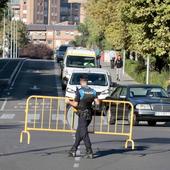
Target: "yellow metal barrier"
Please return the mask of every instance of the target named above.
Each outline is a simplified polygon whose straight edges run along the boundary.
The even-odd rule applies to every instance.
[[[24,142],[23,141],[23,135],[26,134],[27,136],[27,143],[30,144],[30,131],[58,132],[74,133],[77,125],[77,120],[78,118],[75,113],[75,110],[67,105],[64,101],[68,98],[62,97],[40,96],[30,96],[27,100],[26,104],[25,115],[25,125],[24,129],[21,133],[20,138],[20,143]],[[134,148],[134,141],[132,140],[133,120],[134,106],[129,102],[123,101],[103,100],[101,106],[101,110],[96,116],[96,111],[93,117],[93,122],[90,127],[94,134],[112,135],[117,136],[123,136],[128,137],[125,144],[125,148],[127,148],[130,142],[133,150]],[[110,124],[110,120],[112,120],[112,124]],[[126,123],[128,119],[129,123]]]

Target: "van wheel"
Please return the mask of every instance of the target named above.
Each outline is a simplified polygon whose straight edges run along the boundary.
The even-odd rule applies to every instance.
[[[156,126],[156,123],[158,123],[154,120],[150,120],[149,122],[148,120],[148,125],[151,126]]]

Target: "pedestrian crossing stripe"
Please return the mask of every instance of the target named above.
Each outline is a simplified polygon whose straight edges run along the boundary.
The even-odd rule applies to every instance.
[[[2,114],[0,117],[0,119],[13,119],[15,116],[15,114]]]

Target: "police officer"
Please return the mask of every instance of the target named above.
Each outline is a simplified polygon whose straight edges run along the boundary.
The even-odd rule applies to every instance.
[[[91,143],[88,132],[88,127],[92,119],[92,104],[94,101],[97,106],[99,105],[99,101],[97,98],[97,96],[96,91],[88,86],[88,78],[86,74],[82,74],[80,77],[80,82],[81,88],[77,88],[76,92],[76,96],[74,100],[75,101],[68,100],[67,103],[71,105],[73,107],[77,109],[78,121],[78,125],[75,137],[76,137],[75,142],[70,151],[69,152],[69,156],[74,157],[76,156],[76,152],[78,147],[79,146],[81,141],[83,140],[86,147],[86,153],[85,157],[88,158],[93,158],[93,152],[91,147]]]

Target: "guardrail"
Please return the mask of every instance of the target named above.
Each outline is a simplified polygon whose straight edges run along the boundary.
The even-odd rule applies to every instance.
[[[31,137],[30,135],[30,131],[58,132],[71,133],[75,133],[77,125],[77,121],[78,117],[75,113],[77,111],[73,108],[68,106],[65,102],[66,98],[64,97],[39,96],[30,96],[27,100],[26,104],[25,115],[25,125],[24,129],[21,133],[20,138],[20,143],[24,142],[23,141],[23,135],[26,134],[27,136],[27,143],[30,144]],[[127,148],[130,142],[133,150],[134,148],[134,141],[132,140],[133,124],[133,116],[134,110],[133,106],[130,102],[122,101],[103,100],[101,105],[101,109],[98,114],[94,113],[92,122],[91,126],[93,134],[98,134],[118,136],[123,136],[127,137],[125,144],[125,148]],[[110,123],[112,119],[112,124]],[[129,123],[126,121],[129,120]]]

